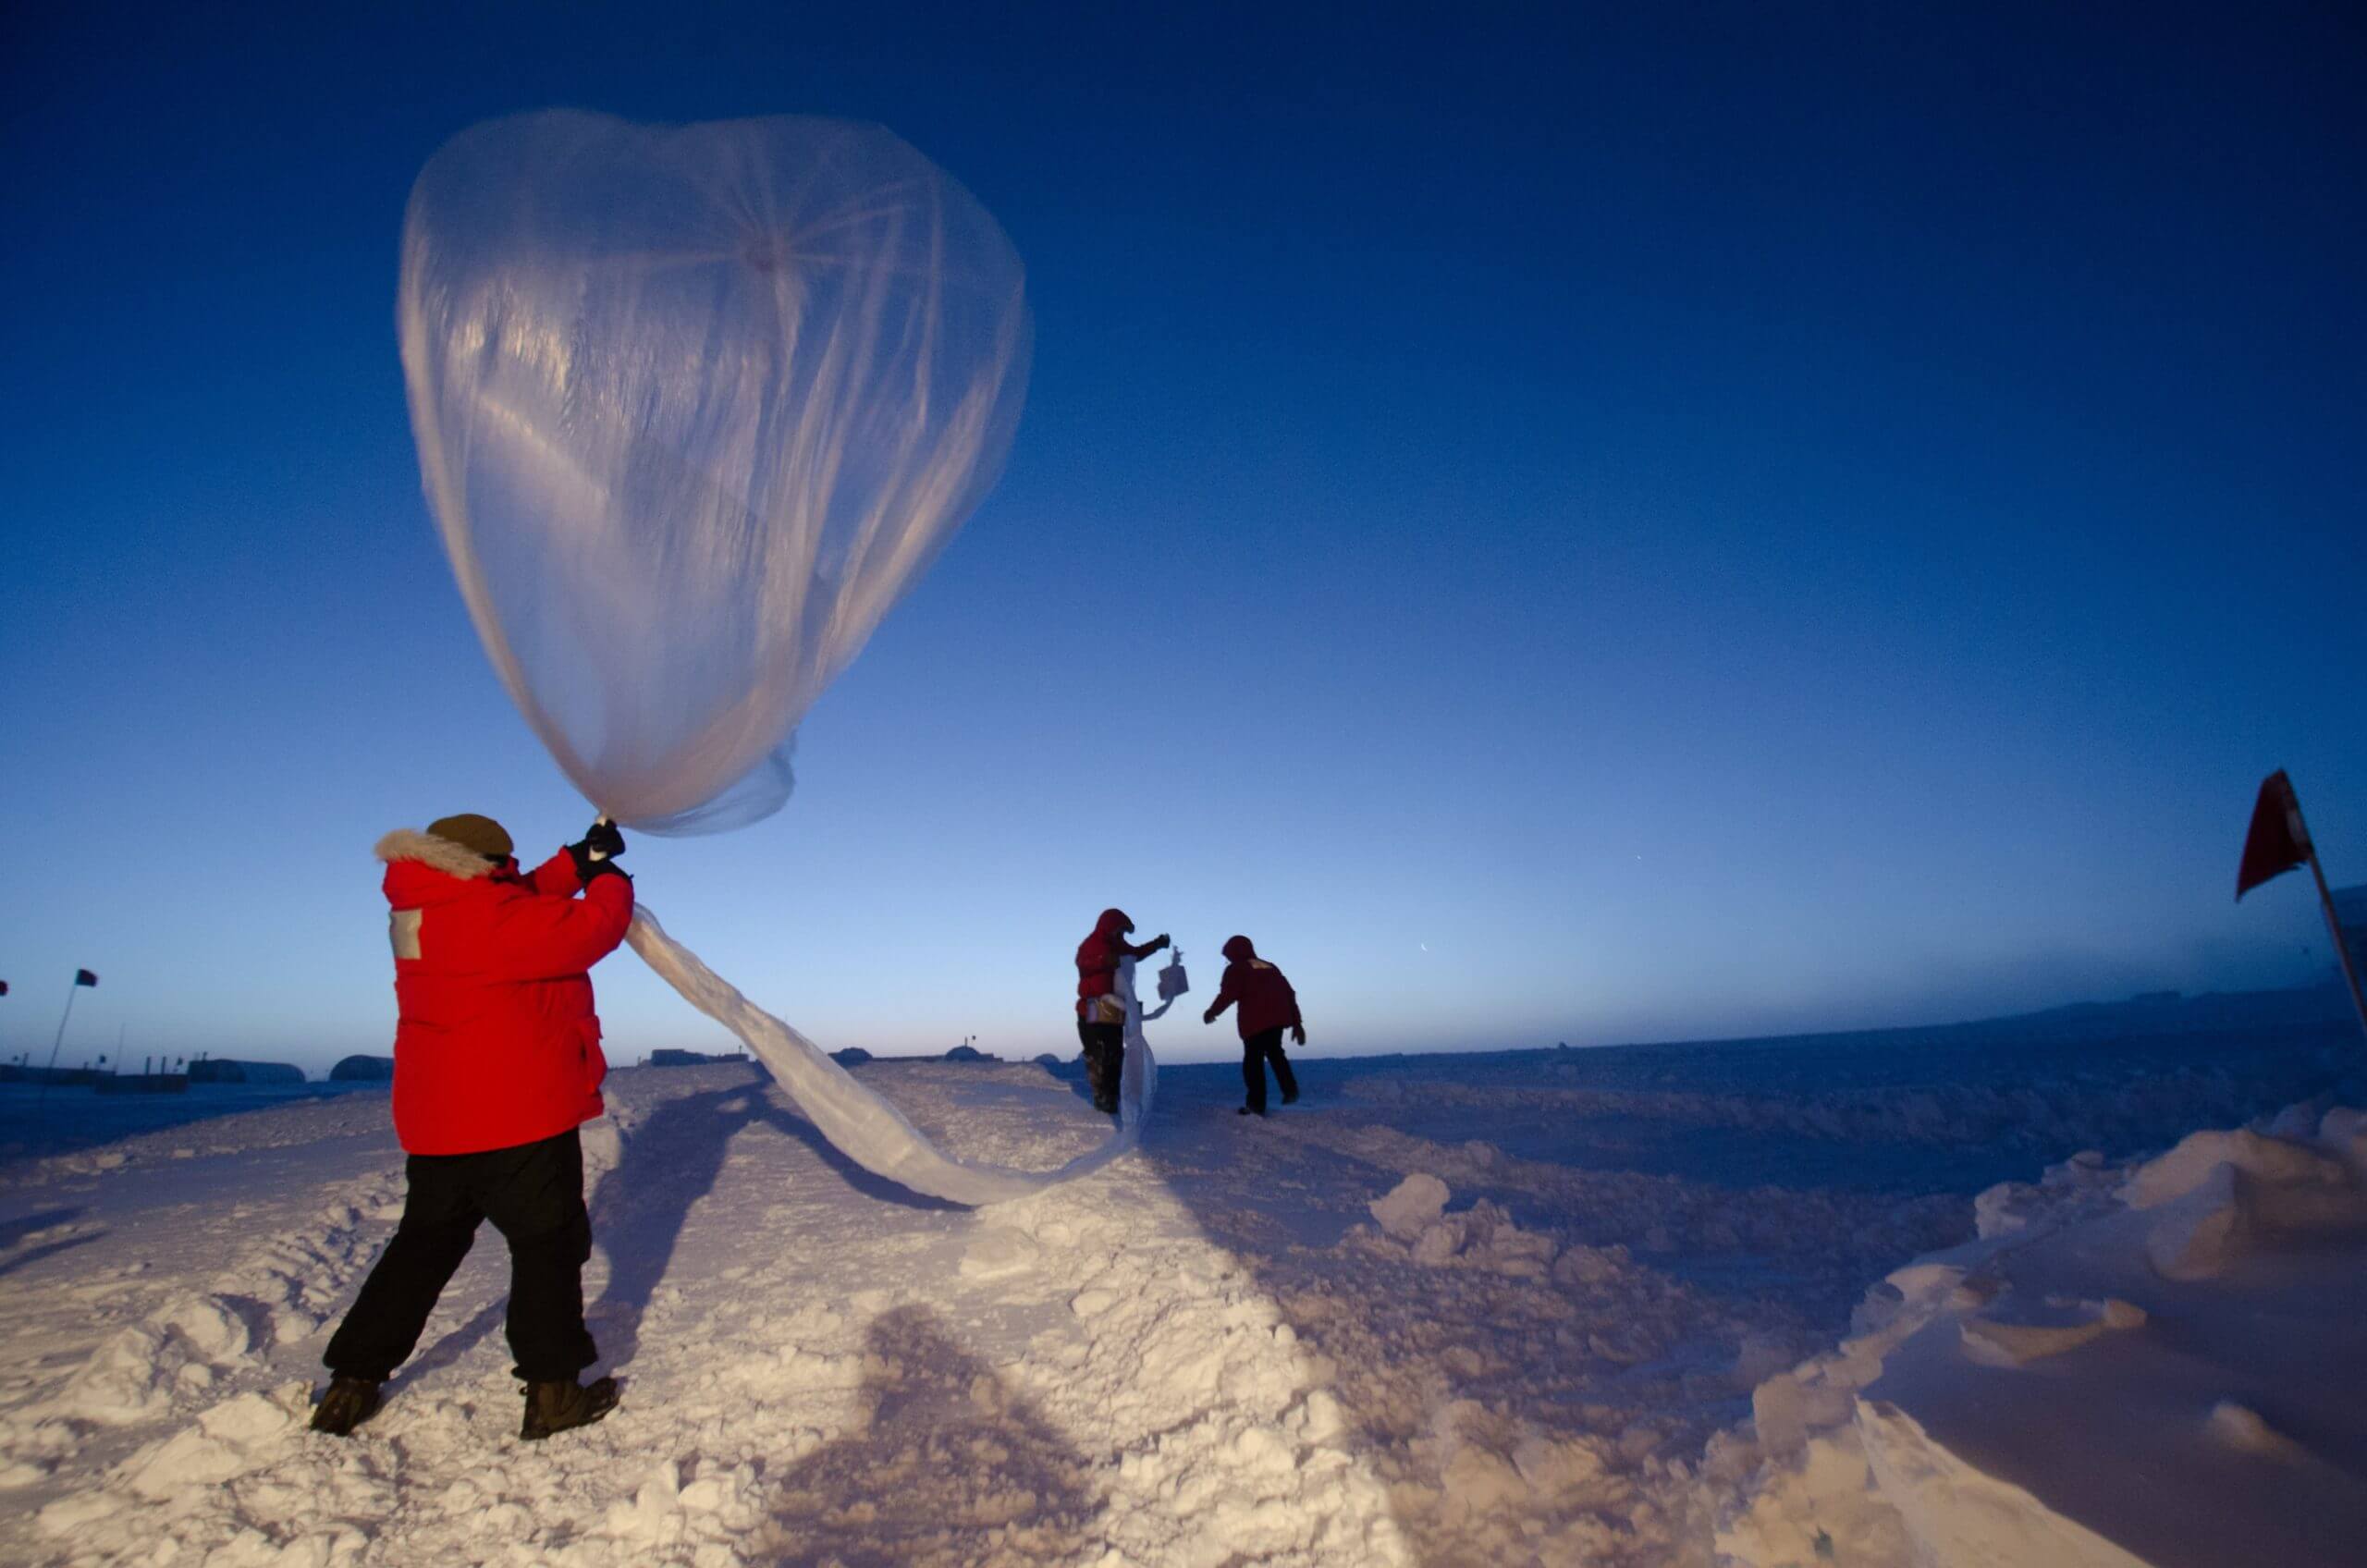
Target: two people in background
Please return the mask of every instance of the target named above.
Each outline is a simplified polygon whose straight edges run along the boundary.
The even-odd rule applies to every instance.
[[[1233,1008],[1244,1049],[1243,1073],[1246,1098],[1239,1114],[1264,1116],[1267,1112],[1267,1068],[1270,1064],[1284,1106],[1296,1101],[1299,1085],[1281,1043],[1285,1030],[1302,1046],[1306,1037],[1294,990],[1278,966],[1257,955],[1249,938],[1236,934],[1220,949],[1228,962],[1218,995],[1203,1016],[1208,1025],[1229,1008]],[[1127,942],[1134,923],[1121,909],[1106,909],[1077,950],[1079,1035],[1094,1105],[1104,1113],[1117,1113],[1126,1000],[1116,983],[1121,960],[1144,958],[1170,945],[1166,933],[1141,946]]]
[[[579,1387],[577,1375],[597,1358],[583,1316],[581,1271],[592,1246],[578,1125],[602,1114],[606,1064],[588,970],[622,942],[634,910],[631,879],[616,864],[623,836],[605,820],[529,874],[520,871],[509,833],[491,818],[467,813],[381,839],[399,1011],[391,1109],[407,1158],[402,1219],[324,1354],[332,1378],[311,1420],[313,1430],[345,1436],[379,1409],[381,1385],[413,1351],[435,1303],[488,1219],[508,1243],[512,1269],[505,1329],[525,1399],[521,1438],[532,1440],[601,1420],[617,1403],[612,1377]]]

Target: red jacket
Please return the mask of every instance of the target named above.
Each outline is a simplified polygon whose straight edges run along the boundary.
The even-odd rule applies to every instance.
[[[1149,946],[1130,944],[1122,937],[1133,923],[1122,911],[1113,908],[1103,911],[1093,932],[1080,945],[1074,957],[1079,973],[1077,1012],[1080,1020],[1085,1019],[1091,1000],[1112,992],[1117,963],[1126,955],[1139,959],[1157,949]]]
[[[1248,937],[1236,935],[1225,943],[1220,952],[1229,962],[1223,974],[1219,993],[1208,1011],[1209,1018],[1238,1002],[1237,1027],[1244,1042],[1266,1031],[1303,1025],[1294,990],[1277,966],[1257,957]]]
[[[572,861],[563,851],[526,877],[511,860],[497,866],[468,849],[423,833],[398,830],[378,842],[390,917],[399,1020],[396,1035],[393,1114],[399,1142],[412,1155],[455,1155],[510,1147],[554,1136],[602,1113],[606,1064],[587,969],[621,942],[633,910],[631,883],[623,876],[601,876],[581,889]]]

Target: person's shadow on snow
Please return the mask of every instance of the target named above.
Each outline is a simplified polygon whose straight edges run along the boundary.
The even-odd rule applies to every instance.
[[[927,1308],[907,1305],[875,1318],[867,1332],[864,1418],[856,1428],[809,1454],[784,1474],[757,1559],[787,1564],[827,1562],[846,1568],[887,1568],[943,1556],[950,1531],[1000,1529],[996,1561],[1048,1564],[1077,1562],[1095,1543],[1093,1525],[1103,1508],[1084,1457],[1025,1400],[952,1339]]]
[[[40,1211],[0,1224],[0,1254],[16,1247],[27,1237],[70,1224],[83,1212],[78,1207],[58,1207]],[[0,1276],[7,1275],[45,1258],[100,1239],[107,1231],[96,1229],[48,1241],[16,1255],[0,1259]]]
[[[663,1281],[692,1208],[714,1189],[737,1133],[760,1122],[803,1144],[854,1190],[877,1202],[926,1209],[954,1209],[955,1206],[919,1196],[852,1163],[802,1117],[767,1099],[771,1080],[759,1072],[742,1084],[662,1102],[623,1137],[621,1161],[599,1178],[588,1200],[595,1243],[610,1265],[606,1288],[586,1307],[586,1320],[607,1369],[622,1369],[637,1353],[639,1328],[658,1286]],[[508,1298],[506,1290],[459,1328],[435,1341],[401,1371],[405,1383],[457,1362],[503,1324]]]

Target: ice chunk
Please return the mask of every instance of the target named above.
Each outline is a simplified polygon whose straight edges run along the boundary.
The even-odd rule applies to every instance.
[[[2176,1201],[2208,1182],[2221,1167],[2240,1170],[2263,1189],[2338,1190],[2349,1185],[2349,1173],[2341,1163],[2303,1144],[2240,1130],[2193,1133],[2165,1154],[2137,1169],[2121,1191],[2130,1208],[2148,1209]]]
[[[2160,1217],[2146,1234],[2145,1252],[2154,1269],[2165,1279],[2189,1281],[2221,1274],[2245,1244],[2250,1228],[2238,1188],[2238,1175],[2234,1167],[2225,1164],[2214,1167],[2199,1185],[2160,1207]]]
[[[2223,1400],[2214,1407],[2208,1424],[2212,1437],[2226,1446],[2257,1455],[2289,1462],[2305,1459],[2307,1452],[2290,1439],[2272,1428],[2256,1412],[2232,1402]]]
[[[1418,1172],[1408,1176],[1383,1197],[1367,1205],[1372,1214],[1387,1235],[1411,1243],[1421,1237],[1423,1231],[1440,1219],[1450,1194],[1447,1185],[1435,1175]]]
[[[200,1488],[218,1485],[247,1471],[277,1439],[296,1427],[296,1418],[286,1400],[276,1401],[257,1391],[236,1397],[201,1415],[197,1423],[138,1455],[127,1465],[127,1483],[138,1495],[160,1501]]]
[[[2367,1111],[2348,1108],[2336,1108],[2326,1112],[2317,1132],[2317,1139],[2322,1147],[2349,1167],[2356,1180],[2367,1183]]]
[[[1024,1272],[1036,1265],[1040,1250],[1036,1243],[1024,1232],[1012,1229],[995,1228],[987,1230],[965,1250],[957,1268],[964,1279],[982,1280],[998,1279]]]
[[[2123,1300],[2108,1299],[2102,1302],[2052,1303],[2035,1310],[2026,1309],[2013,1317],[1971,1317],[1961,1322],[1960,1332],[1968,1356],[1987,1366],[2017,1366],[2061,1354],[2116,1331],[2140,1328],[2148,1319],[2143,1309]]]
[[[1441,1221],[1426,1226],[1412,1245],[1413,1261],[1427,1267],[1440,1267],[1455,1256],[1464,1240],[1463,1226]]]

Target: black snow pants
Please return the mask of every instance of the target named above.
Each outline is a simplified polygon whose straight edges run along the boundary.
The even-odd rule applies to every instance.
[[[505,1327],[518,1378],[530,1381],[572,1381],[597,1355],[583,1319],[581,1272],[592,1248],[579,1133],[573,1129],[549,1138],[506,1149],[456,1156],[411,1156],[406,1163],[407,1193],[401,1221],[324,1354],[331,1374],[383,1380],[411,1354],[443,1289],[467,1255],[480,1222],[489,1219],[509,1246],[512,1271]]]
[[[1248,1109],[1263,1114],[1267,1102],[1265,1066],[1269,1062],[1285,1105],[1296,1099],[1299,1092],[1294,1074],[1282,1047],[1283,1028],[1259,1032],[1244,1042],[1243,1075]]]
[[[1096,1109],[1107,1114],[1118,1111],[1124,1047],[1122,1024],[1098,1023],[1079,1020],[1078,1030],[1089,1085]]]

